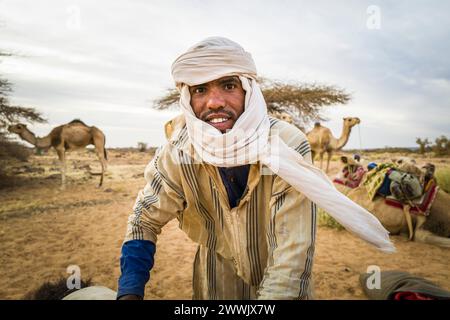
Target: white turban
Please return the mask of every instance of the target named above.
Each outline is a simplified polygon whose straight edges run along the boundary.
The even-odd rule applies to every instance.
[[[239,44],[225,38],[217,37],[212,37],[204,40],[198,44],[192,47],[185,53],[179,56],[172,65],[172,75],[177,85],[185,84],[189,86],[198,85],[212,81],[222,77],[239,74],[246,75],[251,78],[255,78],[257,73],[255,65],[250,53],[246,52]]]
[[[256,81],[256,68],[251,55],[235,42],[221,37],[212,37],[202,41],[177,58],[172,66],[172,74],[180,94],[180,106],[185,116],[189,138],[194,148],[202,160],[215,166],[230,167],[253,163],[259,161],[293,187],[326,211],[348,230],[385,252],[394,252],[395,248],[389,239],[388,232],[373,215],[338,191],[323,171],[310,164],[298,153],[283,142],[278,135],[270,135],[270,125],[265,101],[260,88]],[[223,134],[212,126],[196,117],[190,104],[189,86],[206,83],[230,75],[238,75],[246,92],[245,101],[245,110],[237,120],[232,129]]]

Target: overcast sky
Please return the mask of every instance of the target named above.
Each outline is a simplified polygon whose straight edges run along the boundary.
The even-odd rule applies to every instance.
[[[155,146],[164,142],[163,123],[177,113],[151,110],[152,101],[164,94],[165,90],[173,86],[170,71],[171,62],[191,45],[209,36],[225,36],[239,43],[252,54],[260,75],[280,80],[323,83],[339,86],[352,94],[352,101],[347,105],[327,108],[325,114],[330,120],[325,123],[338,137],[342,129],[342,116],[358,116],[362,124],[353,130],[347,148],[369,148],[389,146],[415,146],[415,137],[427,137],[433,140],[441,134],[450,135],[450,18],[450,2],[446,1],[267,1],[199,1],[128,1],[0,0],[0,48],[19,55],[2,60],[0,72],[14,84],[13,103],[35,107],[50,121],[46,124],[31,126],[37,135],[46,135],[52,127],[77,118],[102,129],[106,134],[108,147],[136,146],[139,140]]]

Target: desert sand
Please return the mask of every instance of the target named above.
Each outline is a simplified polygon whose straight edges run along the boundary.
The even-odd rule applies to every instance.
[[[55,153],[42,156],[32,156],[27,163],[10,164],[10,168],[15,173],[16,179],[13,185],[0,190],[0,299],[19,299],[45,282],[54,280],[61,276],[68,277],[67,266],[78,265],[83,279],[91,278],[94,284],[103,285],[117,291],[117,280],[120,273],[119,264],[120,250],[126,228],[127,218],[132,209],[138,190],[144,186],[143,171],[153,154],[122,150],[109,150],[109,165],[103,188],[97,188],[98,178],[87,173],[87,164],[95,171],[99,171],[100,167],[93,152],[83,151],[68,154],[68,188],[64,191],[59,190],[59,173]],[[370,265],[377,265],[383,270],[403,270],[428,279],[450,291],[450,250],[407,241],[405,236],[392,236],[397,252],[393,254],[383,254],[347,232],[318,226],[313,274],[316,299],[366,299],[358,280],[360,272],[365,272]],[[155,262],[150,281],[146,288],[146,299],[190,299],[192,292],[192,262],[197,246],[179,230],[175,220],[164,227],[158,241]],[[338,171],[337,162],[333,162],[331,175]]]

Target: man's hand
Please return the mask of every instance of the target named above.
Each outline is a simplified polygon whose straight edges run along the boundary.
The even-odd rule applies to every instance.
[[[129,294],[131,295],[124,295],[118,298],[120,299],[117,300],[142,300],[144,299],[140,296],[136,295]]]

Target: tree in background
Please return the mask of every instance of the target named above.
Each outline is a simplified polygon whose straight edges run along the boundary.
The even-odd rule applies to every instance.
[[[138,148],[139,152],[145,152],[147,149],[147,143],[142,142],[138,142]]]
[[[338,104],[345,104],[351,99],[350,95],[343,90],[333,86],[313,84],[305,84],[294,82],[284,82],[271,80],[264,78],[260,78],[259,81],[270,114],[289,114],[293,119],[295,125],[304,131],[305,127],[313,122],[326,120],[322,114],[323,107]],[[179,92],[175,89],[169,89],[163,97],[154,101],[154,108],[160,110],[169,108],[176,105],[179,99]]]
[[[450,155],[450,142],[446,136],[442,135],[442,136],[435,139],[435,144],[433,147],[434,151],[437,156],[448,155]]]
[[[29,154],[28,150],[20,144],[9,139],[8,134],[7,127],[12,124],[20,122],[36,123],[34,122],[42,123],[46,121],[38,111],[33,108],[11,105],[8,96],[12,91],[12,84],[0,75],[0,158],[16,158],[25,161]],[[0,52],[0,57],[11,56],[8,53]]]
[[[426,151],[428,146],[432,143],[428,141],[428,138],[425,138],[423,141],[421,138],[417,138],[416,141],[416,142],[419,146],[419,153],[421,154],[425,154]]]

